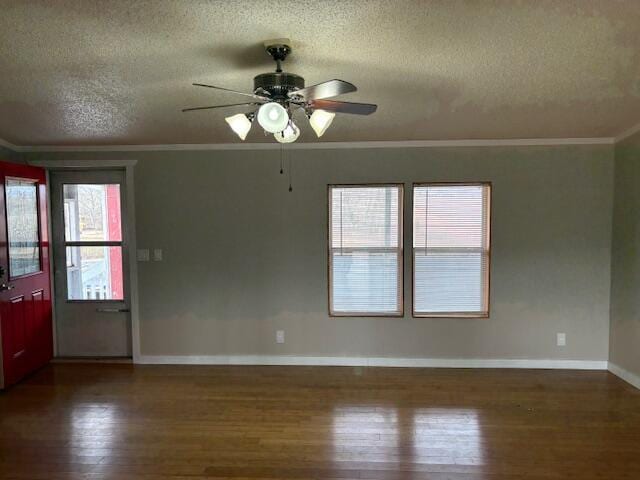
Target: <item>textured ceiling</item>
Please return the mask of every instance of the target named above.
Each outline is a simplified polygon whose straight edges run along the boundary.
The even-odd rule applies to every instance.
[[[612,136],[640,122],[640,1],[605,0],[545,1],[541,0],[343,1],[197,1],[0,0],[0,137],[17,145],[227,143],[239,141],[222,119],[234,110],[180,113],[182,107],[242,101],[242,97],[189,86],[198,80],[249,92],[254,74],[272,70],[273,64],[260,45],[264,39],[290,37],[295,49],[284,69],[304,76],[308,85],[336,77],[353,82],[360,90],[341,99],[378,103],[378,112],[369,117],[339,115],[322,141],[546,138]],[[247,142],[272,141],[254,127]],[[304,124],[300,141],[317,141],[310,127]]]

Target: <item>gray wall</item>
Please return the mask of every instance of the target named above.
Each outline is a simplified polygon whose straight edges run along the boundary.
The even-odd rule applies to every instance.
[[[28,154],[28,158],[91,159],[137,158],[135,179],[138,248],[163,248],[164,262],[139,263],[141,350],[144,355],[206,355],[249,354],[334,356],[571,359],[604,360],[608,359],[611,219],[613,188],[613,147],[597,146],[292,150],[294,191],[289,194],[285,177],[278,175],[279,153],[274,151],[108,152],[75,154]],[[328,183],[406,182],[405,219],[411,212],[411,181],[493,181],[493,248],[490,319],[412,319],[409,313],[403,318],[329,318],[327,314],[326,187]],[[411,313],[411,221],[405,223],[405,311]],[[567,333],[567,347],[556,347],[556,332]],[[285,329],[286,344],[275,344],[275,329]]]
[[[1,145],[0,146],[0,160],[16,162],[20,162],[22,161],[21,156],[19,153],[12,150]]]
[[[640,132],[617,145],[615,151],[615,174],[614,217],[612,244],[612,263],[610,360],[618,366],[636,375],[640,375],[640,195]]]

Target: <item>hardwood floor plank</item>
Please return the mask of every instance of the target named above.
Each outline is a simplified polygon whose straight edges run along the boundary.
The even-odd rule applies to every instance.
[[[59,363],[50,365],[14,388],[0,394],[0,478],[17,480],[106,479],[246,479],[473,480],[640,479],[640,392],[606,372],[575,371],[428,369],[324,367],[181,366],[139,366],[128,364]]]

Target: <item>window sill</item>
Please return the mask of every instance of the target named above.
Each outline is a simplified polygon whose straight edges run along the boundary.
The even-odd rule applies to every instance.
[[[445,312],[441,313],[419,313],[413,312],[412,318],[457,318],[480,319],[490,319],[490,313],[453,313],[455,312],[449,313]]]

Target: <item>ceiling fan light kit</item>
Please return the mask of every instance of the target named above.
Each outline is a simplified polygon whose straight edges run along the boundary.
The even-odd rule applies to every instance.
[[[242,139],[240,140],[245,140],[247,135],[251,128],[253,117],[253,115],[250,116],[245,114],[240,113],[235,115],[225,118],[225,120],[229,125],[232,130]]]
[[[258,111],[257,118],[258,122],[266,132],[275,133],[283,131],[287,126],[289,122],[289,116],[285,108],[277,102],[269,102],[261,106]]]
[[[335,117],[335,113],[324,111],[326,110],[316,109],[309,117],[309,122],[312,128],[316,134],[319,139],[322,136],[331,124]]]
[[[280,143],[292,143],[296,141],[300,134],[299,128],[291,120],[286,128],[280,132],[274,133],[275,139]]]
[[[376,111],[377,106],[373,104],[346,102],[325,99],[358,90],[352,83],[336,79],[307,87],[302,76],[282,71],[282,63],[291,52],[291,42],[287,39],[278,39],[265,42],[265,49],[276,63],[276,71],[260,74],[254,77],[254,90],[252,94],[206,84],[194,83],[195,86],[225,91],[252,98],[244,103],[186,108],[182,112],[242,106],[250,106],[257,110],[245,114],[241,113],[224,118],[230,127],[244,141],[249,133],[254,117],[265,131],[272,134],[279,143],[290,143],[296,141],[300,135],[300,129],[293,123],[293,114],[300,110],[307,117],[312,128],[318,137],[322,136],[331,124],[337,112],[358,115],[370,115]]]

